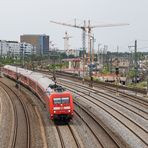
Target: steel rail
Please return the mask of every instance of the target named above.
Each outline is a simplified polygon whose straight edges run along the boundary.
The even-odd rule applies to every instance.
[[[11,94],[14,94],[16,97],[20,102],[24,111],[25,116],[26,120],[27,134],[27,148],[31,148],[31,133],[30,135],[31,131],[29,119],[29,114],[27,110],[27,107],[24,102],[23,99],[21,99],[17,93],[17,92],[14,91],[11,87],[4,83],[5,82],[0,81],[0,85],[3,86],[3,87],[7,93],[8,92],[11,92]],[[13,125],[15,126],[13,139],[11,148],[15,148],[16,146],[17,136],[18,122],[18,118],[17,113],[16,106],[13,99],[12,100],[12,96],[11,97],[9,93],[8,94],[10,97],[12,103],[15,109],[14,108],[15,112],[15,120],[17,120],[15,124]]]
[[[148,143],[146,140],[145,142],[143,138],[142,140],[142,137],[138,135],[136,131],[134,131],[130,128],[124,123],[114,115],[111,113],[106,109],[99,105],[95,102],[94,101],[94,100],[98,101],[100,101],[96,99],[96,98],[92,96],[90,97],[94,99],[91,99],[91,100],[87,98],[88,96],[88,94],[86,98],[86,94],[84,94],[83,95],[79,93],[78,92],[78,91],[82,93],[81,91],[76,89],[76,90],[75,92],[73,87],[72,89],[69,90],[75,93],[80,95],[79,96],[83,97],[84,98],[95,105],[99,107],[112,116],[118,121],[121,123],[133,133],[147,145],[148,145]],[[143,130],[146,134],[147,132],[147,130],[143,128],[139,125],[127,117],[117,110],[112,107],[108,105],[103,102],[101,102],[113,110],[116,111],[116,112],[124,117],[134,124],[136,124],[136,126]],[[67,87],[69,88],[68,89],[72,86],[71,85]]]

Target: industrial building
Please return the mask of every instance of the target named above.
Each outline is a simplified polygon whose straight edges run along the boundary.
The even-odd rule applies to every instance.
[[[40,35],[36,34],[23,34],[25,35],[21,35],[20,38],[20,42],[24,42],[32,44],[36,49],[36,54],[40,55],[44,55],[49,53],[49,36],[44,34]]]

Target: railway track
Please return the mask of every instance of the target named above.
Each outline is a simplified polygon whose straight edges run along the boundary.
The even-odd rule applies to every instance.
[[[71,126],[71,125],[68,124],[63,126],[59,125],[55,125],[57,132],[58,133],[61,145],[62,148],[70,147],[74,147],[81,148],[81,144],[80,146],[79,141],[76,136]],[[69,138],[65,137],[67,138],[63,138],[66,136],[65,133],[70,133],[68,134]],[[70,139],[69,142],[68,141],[67,143],[68,139]]]
[[[69,78],[67,79],[72,80],[78,82],[82,82],[88,85],[90,84],[90,80],[87,80],[87,78],[84,82],[82,78],[77,75],[79,74],[75,74],[62,71],[60,72],[61,71],[56,71],[56,76],[60,77],[61,78]],[[93,82],[93,86],[97,87],[101,87],[100,86],[110,90],[111,91],[112,89],[112,93],[113,92],[117,91],[115,90],[117,86],[117,85],[109,83],[103,82],[99,82],[93,81],[92,84]],[[123,92],[125,90],[129,91],[136,94],[138,92],[139,94],[146,95],[147,91],[146,93],[146,89],[130,88],[122,86],[118,86],[118,90],[121,92]],[[48,75],[51,74],[53,73],[51,72],[50,72],[47,70],[35,70],[37,71]]]
[[[31,134],[30,126],[29,117],[27,109],[27,107],[21,98],[17,93],[16,90],[14,90],[10,87],[1,81],[0,80],[0,85],[7,93],[9,97],[11,102],[12,102],[14,114],[13,129],[13,134],[11,138],[11,141],[8,142],[11,144],[9,144],[11,148],[19,147],[23,148],[30,148],[31,146],[31,137],[30,132]],[[23,134],[21,133],[24,132]],[[21,104],[21,108],[20,106]],[[23,131],[22,129],[23,127]],[[23,122],[24,121],[26,122]]]
[[[61,145],[62,148],[65,148],[64,140],[61,134],[59,127],[56,125],[56,129],[59,136],[60,141]]]
[[[104,89],[102,87],[101,90],[93,89],[92,89],[89,87],[76,83],[69,82],[63,81],[60,80],[61,85],[66,86],[72,85],[71,86],[79,88],[81,91],[83,93],[87,95],[92,95],[96,96],[98,95],[104,99],[106,99],[119,105],[129,110],[130,110],[136,114],[141,116],[142,117],[147,120],[148,118],[148,105],[147,100],[143,100],[143,102],[138,100],[133,97],[131,99],[131,96],[127,97],[129,96],[123,97],[122,95],[118,97],[114,95],[113,95],[108,92],[100,91]],[[131,108],[132,106],[132,110]]]
[[[136,100],[132,101],[131,98],[124,98],[125,100],[124,101],[122,97],[115,97],[111,94],[107,95],[104,91],[99,91],[95,88],[96,89],[90,89],[90,87],[86,87],[83,85],[77,83],[73,83],[70,81],[62,81],[61,84],[74,93],[77,97],[75,100],[76,105],[87,114],[96,125],[101,126],[101,127],[108,136],[114,145],[113,147],[139,147],[136,145],[134,145],[134,140],[137,140],[141,147],[148,146],[147,139],[147,124],[143,124],[148,122],[144,121],[147,120],[147,102]],[[59,126],[55,126],[61,142],[61,147],[69,147],[69,143],[70,144],[75,147],[84,147],[80,144],[80,140],[71,127],[73,125],[69,124],[71,125]],[[75,114],[87,127],[91,132],[92,137],[95,137],[96,141],[98,141],[98,142],[100,146],[98,147],[105,147],[105,143],[103,142],[106,140],[101,140],[94,127],[92,127],[91,123],[89,124],[86,123],[90,121],[88,119],[86,120],[80,112],[75,110]],[[119,130],[125,130],[124,134],[119,133],[118,134]],[[142,120],[140,121],[135,119],[137,118],[136,117]],[[116,129],[114,128],[118,128],[118,132]],[[127,137],[123,136],[127,134]],[[135,138],[130,138],[133,136]],[[126,139],[129,138],[129,141]],[[130,140],[133,140],[132,143]],[[112,121],[113,119],[114,123]],[[66,135],[64,134],[67,133]]]
[[[110,84],[111,83],[103,83],[105,82],[98,83],[94,81],[93,84],[94,87],[103,89],[107,91],[109,91],[109,93],[115,94],[120,93],[120,96],[127,97],[133,100],[133,101],[135,100],[137,102],[144,104],[145,101],[147,105],[148,104],[148,100],[146,99],[141,96],[146,94],[145,90],[144,92],[140,90],[136,89],[138,90],[133,90],[129,88],[125,87],[119,88],[119,86]],[[56,72],[56,74],[58,77],[59,78],[67,79],[73,81],[78,82],[81,86],[82,78],[78,77],[75,77],[73,74],[67,73]],[[39,72],[49,75],[49,72],[47,71],[42,70],[38,70],[38,72]],[[89,86],[90,82],[91,81],[86,80],[85,83],[86,84],[85,87],[86,87],[87,84]],[[137,96],[137,95],[139,92],[140,96]],[[52,78],[52,75],[50,75],[50,78]],[[89,88],[91,87],[87,87]]]
[[[82,88],[83,86],[84,90],[89,90],[89,92],[97,93],[101,93],[106,95],[107,93],[109,96],[109,93],[114,95],[114,97],[117,92],[115,89],[107,86],[102,86],[94,85],[94,87],[92,88],[86,85],[84,85],[79,82],[76,83],[75,81],[68,81],[70,80],[66,81],[65,79],[58,79],[58,82],[71,83],[74,85],[78,85],[77,86]],[[134,95],[128,94],[123,91],[118,91],[119,95],[125,98],[127,98],[142,105],[144,105],[148,106],[148,100],[142,97],[139,97]],[[104,91],[99,91],[102,90]]]
[[[101,132],[98,133],[100,134],[97,133],[94,127],[91,127],[94,125],[90,124],[87,124],[90,122],[85,120],[87,119],[84,119],[84,117],[80,115],[80,113],[75,110],[75,115],[79,117],[81,119],[91,132],[94,137],[95,137],[98,142],[98,147],[106,148],[104,147],[106,147],[105,140],[108,146],[108,142],[110,145],[110,147],[115,147],[113,148],[119,147],[119,144],[117,143],[116,142],[110,135],[111,134],[107,133],[107,129],[101,125],[100,124],[94,117],[93,115],[86,110],[78,103],[75,102],[76,105],[81,108],[81,111],[82,109],[85,113],[86,114],[96,123],[96,128],[98,128],[98,126],[102,126],[100,127],[104,130],[102,131],[106,133],[104,134],[103,132],[102,136],[104,136],[103,139],[100,135]]]
[[[72,135],[76,143],[77,148],[81,148],[81,146],[79,140],[78,140],[76,135],[75,134],[73,129],[71,125],[68,123],[68,127],[71,132]]]
[[[99,108],[105,112],[115,120],[118,122],[132,133],[132,135],[136,136],[139,140],[139,142],[143,145],[148,146],[147,140],[148,142],[147,135],[148,131],[147,122],[147,115],[148,117],[147,110],[147,102],[146,102],[143,104],[141,104],[145,111],[143,111],[143,113],[141,109],[141,115],[136,112],[132,111],[137,109],[138,108],[130,109],[129,105],[127,108],[125,105],[125,103],[123,107],[121,104],[115,105],[115,101],[114,103],[114,107],[112,102],[107,100],[109,98],[107,97],[106,99],[104,94],[102,97],[103,98],[97,99],[100,97],[101,93],[97,94],[96,90],[92,90],[92,92],[89,87],[89,89],[81,86],[77,84],[77,85],[72,83],[73,82],[65,82],[61,84],[71,91],[78,95],[82,100],[82,98],[88,101],[84,101],[85,103],[87,102],[87,104],[93,104],[91,105],[95,107],[93,108]],[[113,98],[111,95],[110,98]],[[124,108],[126,107],[126,111]],[[115,100],[117,97],[114,98]],[[133,115],[133,117],[130,116]],[[90,93],[89,91],[90,89]],[[85,94],[84,92],[85,90]],[[142,115],[142,119],[141,117]],[[80,102],[80,99],[79,100]],[[136,119],[137,118],[139,119]],[[126,138],[125,139],[126,141]]]
[[[114,94],[118,93],[120,96],[125,97],[129,97],[127,98],[134,100],[132,101],[138,102],[142,104],[148,105],[148,100],[142,97],[138,96],[136,96],[136,91],[135,94],[130,94],[130,92],[129,91],[118,89],[117,91],[117,88],[110,87],[106,85],[105,87],[104,85],[104,87],[100,85],[101,86],[97,85],[94,84],[94,87],[102,89],[103,87],[106,91],[107,89],[110,93]]]

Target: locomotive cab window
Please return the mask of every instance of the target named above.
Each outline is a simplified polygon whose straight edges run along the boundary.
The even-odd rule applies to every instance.
[[[70,99],[67,97],[63,98],[54,98],[53,100],[55,105],[56,104],[69,104],[70,103]]]
[[[63,98],[62,99],[62,103],[65,104],[69,104],[70,102],[69,98],[67,97]]]
[[[61,104],[62,103],[61,98],[54,98],[53,101],[54,99],[54,104]]]

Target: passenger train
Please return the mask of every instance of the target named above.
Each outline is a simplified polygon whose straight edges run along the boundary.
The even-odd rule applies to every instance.
[[[59,120],[67,120],[69,121],[73,116],[73,112],[74,108],[73,104],[73,100],[71,92],[67,91],[60,86],[56,84],[53,80],[49,79],[47,75],[32,71],[21,68],[15,66],[5,65],[2,70],[3,74],[19,82],[24,85],[30,89],[42,100],[46,103],[46,106],[49,113],[50,119],[54,120],[58,119]]]

